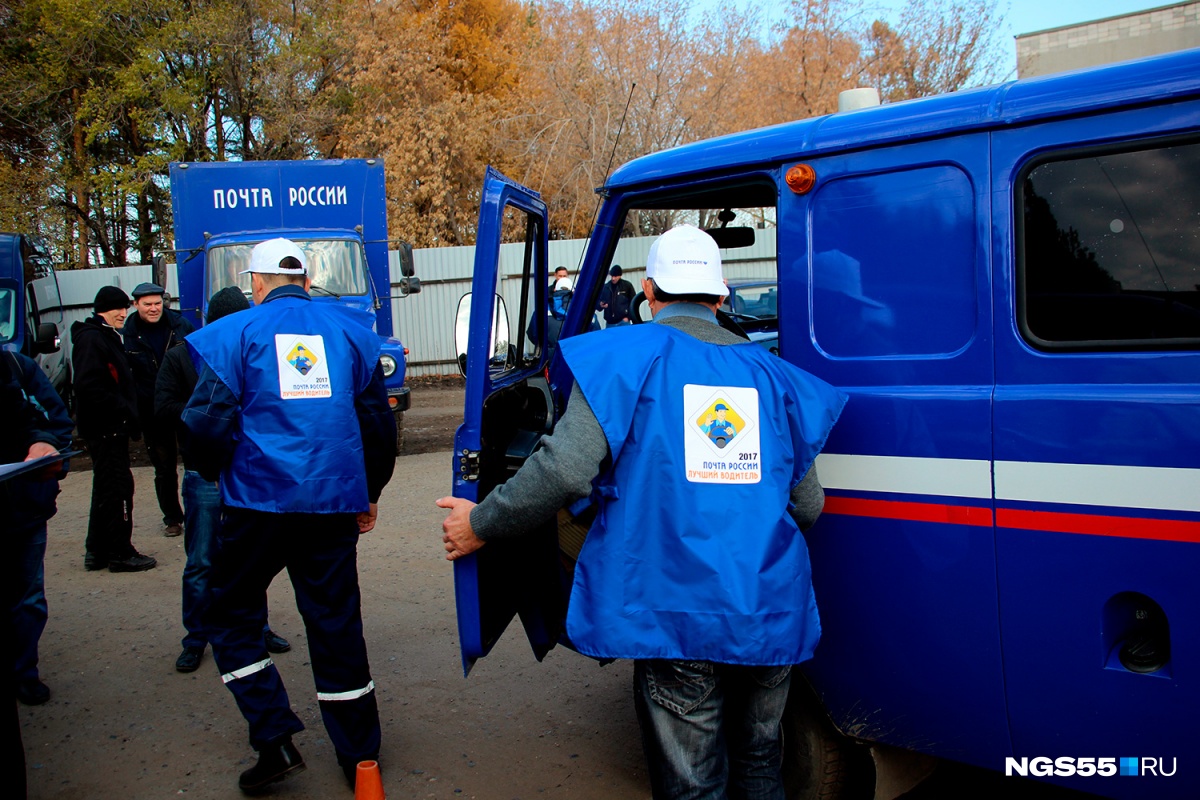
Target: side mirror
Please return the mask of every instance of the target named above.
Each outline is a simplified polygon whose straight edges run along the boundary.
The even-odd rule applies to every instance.
[[[400,242],[396,248],[401,274],[404,278],[412,278],[415,274],[415,264],[412,245],[406,242]]]
[[[47,322],[38,324],[34,343],[32,348],[35,354],[47,354],[57,352],[60,348],[60,339],[57,326],[54,323]]]
[[[159,286],[167,288],[167,267],[165,257],[161,254],[153,256],[152,263],[152,281]]]
[[[420,278],[415,276],[401,278],[399,285],[401,296],[406,296],[419,293],[421,292],[421,285]]]
[[[493,310],[489,347],[489,367],[503,367],[507,365],[510,357],[510,333],[506,305],[502,297],[496,294]],[[467,352],[471,337],[470,322],[472,294],[467,292],[459,301],[455,322],[455,350],[460,371],[465,375]]]

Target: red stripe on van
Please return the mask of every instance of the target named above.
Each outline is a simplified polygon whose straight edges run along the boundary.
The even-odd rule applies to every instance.
[[[883,518],[989,527],[993,524],[991,508],[928,503],[908,502],[827,496],[823,512],[844,515]]]
[[[1001,508],[996,511],[998,527],[1132,538],[1200,543],[1200,522],[1066,513],[1033,511]]]

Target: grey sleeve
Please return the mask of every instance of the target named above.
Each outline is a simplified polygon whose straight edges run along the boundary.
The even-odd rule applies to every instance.
[[[608,454],[607,441],[594,414],[576,383],[572,390],[567,410],[557,424],[552,434],[542,438],[540,447],[507,482],[495,488],[471,513],[470,520],[475,534],[484,541],[523,534],[556,515],[559,509],[590,493],[592,481],[600,472],[601,465]]]
[[[814,525],[823,508],[825,496],[817,475],[815,462],[805,476],[791,492],[791,499],[793,506],[790,510],[791,515],[802,531],[806,531]]]

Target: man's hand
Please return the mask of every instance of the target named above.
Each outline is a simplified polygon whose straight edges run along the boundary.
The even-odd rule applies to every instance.
[[[476,504],[468,500],[452,497],[442,497],[435,502],[438,507],[451,510],[442,525],[444,533],[443,542],[447,554],[446,558],[451,561],[473,552],[483,546],[485,542],[476,536],[471,526],[470,519],[470,512]]]
[[[29,461],[57,454],[58,449],[49,443],[43,442],[35,442],[29,448],[28,453],[24,461]],[[38,480],[52,480],[62,471],[62,461],[59,460],[48,464],[44,467],[31,474]]]
[[[370,532],[375,526],[378,515],[378,507],[377,503],[370,503],[368,511],[358,513],[356,519],[360,534]]]

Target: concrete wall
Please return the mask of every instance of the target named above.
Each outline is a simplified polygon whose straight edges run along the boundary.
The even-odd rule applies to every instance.
[[[1192,48],[1200,46],[1200,0],[1192,0],[1140,12],[1036,32],[1018,35],[1016,39],[1018,77],[1026,77],[1050,74]]]

